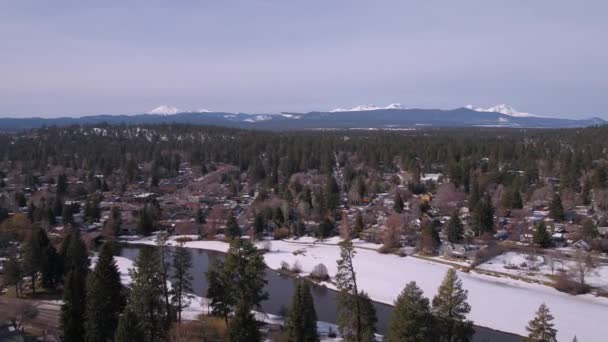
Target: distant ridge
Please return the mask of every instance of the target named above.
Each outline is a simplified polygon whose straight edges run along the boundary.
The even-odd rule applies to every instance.
[[[203,110],[186,112],[170,106],[160,106],[146,114],[124,115],[101,115],[77,117],[43,118],[38,117],[26,118],[0,118],[0,131],[16,131],[51,126],[86,125],[106,123],[111,124],[147,124],[170,123],[205,125],[258,129],[280,130],[321,129],[389,129],[427,127],[500,127],[523,128],[572,128],[607,124],[605,120],[596,117],[587,119],[568,119],[539,116],[515,111],[512,107],[501,105],[487,109],[475,108],[471,106],[448,110],[436,109],[408,109],[396,103],[385,107],[377,107],[369,105],[323,112],[267,114],[256,114],[217,112]]]

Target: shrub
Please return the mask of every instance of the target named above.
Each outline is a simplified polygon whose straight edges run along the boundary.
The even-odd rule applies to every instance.
[[[292,266],[291,268],[291,272],[297,274],[301,273],[302,271],[302,269],[300,263],[296,260]]]
[[[282,227],[274,229],[273,234],[273,238],[276,240],[284,239],[289,237],[289,229],[285,227]]]
[[[316,280],[323,281],[327,281],[329,278],[327,267],[323,264],[317,264],[313,269],[311,273],[310,272],[310,277]]]
[[[285,262],[287,261],[282,261],[281,264],[280,269],[284,271],[289,271],[290,268],[289,263]]]
[[[582,284],[570,278],[567,272],[560,272],[555,281],[554,285],[557,290],[568,293],[574,295],[582,294],[590,292],[590,286],[586,285],[587,284]]]

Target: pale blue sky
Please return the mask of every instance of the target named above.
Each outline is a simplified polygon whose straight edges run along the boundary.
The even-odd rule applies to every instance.
[[[453,108],[471,104],[482,107],[506,102],[521,111],[566,117],[608,116],[608,1],[543,1],[466,1],[301,0],[129,1],[0,0],[0,116],[7,117],[142,113],[164,103],[184,109],[206,108],[221,111],[266,112],[324,110],[368,103],[379,105],[399,102],[408,107]]]

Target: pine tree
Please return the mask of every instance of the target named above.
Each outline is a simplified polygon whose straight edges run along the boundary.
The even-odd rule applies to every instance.
[[[560,222],[564,220],[564,210],[561,199],[559,193],[556,193],[553,198],[550,204],[549,209],[550,213],[549,213],[551,218],[558,222]]]
[[[327,178],[326,191],[327,200],[326,207],[331,211],[332,211],[338,208],[340,199],[340,192],[338,184],[333,176],[329,175]]]
[[[476,205],[472,215],[473,223],[474,228],[478,236],[482,235],[483,233],[490,232],[494,231],[494,209],[491,202],[491,198],[487,192],[479,202]]]
[[[177,312],[177,319],[181,324],[181,314],[184,307],[188,305],[188,293],[192,293],[192,282],[193,278],[190,273],[190,269],[192,266],[192,256],[189,250],[181,246],[175,250],[173,258],[173,271],[171,279],[173,295],[173,303]]]
[[[40,269],[42,284],[43,287],[47,289],[55,289],[57,285],[61,283],[63,274],[62,274],[60,257],[55,248],[55,247],[49,244],[44,250],[44,257],[41,263]]]
[[[114,342],[145,342],[145,336],[142,330],[142,326],[136,314],[132,311],[126,308],[120,317],[118,323],[117,328],[114,335]]]
[[[232,213],[231,213],[227,221],[226,226],[225,233],[228,238],[233,239],[240,238],[241,236],[241,230],[236,219]]]
[[[458,278],[455,269],[449,269],[438,290],[438,294],[432,299],[432,311],[438,322],[441,339],[447,341],[459,341],[463,342],[472,340],[472,336],[474,332],[473,325],[471,321],[466,320],[466,315],[470,312],[471,308],[467,301],[468,295],[468,291],[462,288],[462,281]]]
[[[86,279],[89,268],[89,261],[86,246],[80,236],[78,229],[72,229],[70,233],[69,244],[66,251],[66,256],[67,274],[64,281],[63,304],[61,308],[61,315],[62,341],[69,342],[82,341],[85,332],[84,327],[84,317],[86,306]]]
[[[543,248],[547,248],[547,247],[551,246],[551,236],[546,227],[544,223],[545,222],[540,222],[535,226],[535,230],[533,236],[533,242]]]
[[[298,284],[294,293],[291,305],[285,319],[285,333],[287,341],[300,342],[312,342],[319,341],[317,333],[317,318],[313,300],[309,287],[305,280],[298,283]]]
[[[208,286],[206,297],[209,299],[209,304],[214,315],[225,318],[224,319],[227,325],[228,321],[228,318],[233,309],[236,305],[236,298],[232,296],[233,292],[231,286],[233,285],[231,277],[228,273],[224,271],[224,263],[219,258],[212,262],[206,274]]]
[[[156,238],[156,245],[159,249],[160,265],[160,270],[162,279],[163,299],[164,297],[165,309],[167,314],[165,318],[166,318],[168,325],[170,322],[172,316],[173,318],[173,309],[171,305],[169,284],[170,278],[169,272],[170,270],[170,261],[171,251],[167,247],[168,233],[163,231],[158,234]]]
[[[600,235],[599,234],[597,227],[593,222],[591,219],[588,219],[583,222],[582,229],[583,238],[591,240],[596,238]]]
[[[258,329],[257,323],[254,316],[251,312],[250,306],[246,303],[242,303],[237,306],[234,316],[231,321],[229,327],[229,342],[256,342],[261,341],[261,335]]]
[[[552,322],[554,318],[550,312],[547,306],[543,303],[539,308],[536,313],[536,317],[532,320],[531,320],[526,328],[528,332],[528,336],[525,340],[529,342],[557,342],[556,336],[557,332]]]
[[[128,299],[127,307],[137,318],[140,323],[142,334],[145,341],[149,342],[164,341],[165,334],[167,327],[167,314],[164,296],[164,290],[163,278],[160,266],[160,258],[157,250],[153,247],[145,247],[140,250],[140,253],[134,264],[134,268],[130,269],[129,273],[132,280],[130,295]]]
[[[359,238],[359,237],[361,233],[365,228],[362,216],[360,211],[357,211],[356,218],[355,216],[355,220],[354,233],[353,231],[354,238]]]
[[[402,213],[404,209],[404,203],[398,191],[395,194],[394,202],[393,206],[393,210],[397,213]]]
[[[449,242],[456,243],[461,242],[463,238],[464,231],[462,223],[458,214],[458,211],[454,211],[451,217],[447,227],[447,237]]]
[[[125,300],[123,295],[120,275],[119,270],[114,259],[111,244],[104,244],[102,248],[93,271],[89,274],[87,282],[86,310],[84,315],[85,321],[85,341],[90,342],[103,342],[112,340],[117,327],[120,313],[124,310]]]
[[[353,263],[356,252],[352,243],[350,240],[346,240],[341,243],[341,258],[337,261],[338,267],[338,272],[336,276],[336,284],[339,291],[337,300],[338,322],[338,327],[342,335],[348,341],[355,341],[359,342],[368,341],[373,341],[373,333],[375,330],[375,324],[377,320],[373,307],[368,304],[369,298],[364,294],[359,292],[357,287],[356,274]]]
[[[32,293],[36,294],[36,282],[38,275],[42,268],[46,254],[46,250],[49,246],[50,242],[46,233],[41,227],[35,227],[32,232],[30,237],[26,243],[24,257],[24,267],[26,271],[31,278]]]
[[[522,209],[523,207],[523,201],[521,195],[521,194],[518,189],[514,189],[513,192],[513,197],[512,208],[515,209]]]
[[[468,202],[469,208],[471,211],[475,209],[477,207],[478,203],[481,199],[482,195],[482,191],[479,182],[477,178],[471,177],[473,178],[470,183],[471,183],[470,193]]]
[[[221,316],[227,319],[228,315],[235,310],[237,304],[249,306],[250,310],[259,306],[262,301],[268,298],[268,294],[264,289],[267,282],[265,278],[266,265],[262,254],[249,240],[241,239],[236,239],[231,242],[226,258],[223,262],[219,259],[215,261],[206,274],[209,286],[207,292],[207,298],[209,298],[213,313]]]
[[[415,282],[410,282],[405,287],[395,302],[395,306],[384,340],[388,342],[416,342],[423,341],[428,342],[439,341],[437,331],[437,323],[431,312],[429,300],[423,296],[422,290],[417,286]]]
[[[146,205],[145,207],[140,210],[138,214],[138,219],[136,228],[137,234],[145,236],[149,236],[156,228],[156,223],[154,217]]]

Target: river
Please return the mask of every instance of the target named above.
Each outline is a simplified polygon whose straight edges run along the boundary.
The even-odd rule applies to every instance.
[[[291,301],[293,292],[299,280],[295,277],[282,275],[268,267],[266,271],[267,288],[269,299],[261,303],[261,311],[272,314],[279,315],[283,314]],[[191,270],[193,290],[194,294],[205,297],[207,289],[207,282],[205,274],[213,260],[224,257],[224,253],[200,249],[188,249],[192,256],[192,266]],[[311,288],[318,320],[336,324],[336,292],[323,286],[312,284]],[[475,333],[473,341],[478,342],[486,341],[491,342],[517,342],[521,340],[520,336],[483,327],[475,326]],[[378,320],[376,328],[381,335],[386,331],[393,307],[386,304],[374,302]],[[119,255],[133,260],[137,257],[141,245],[123,244],[120,249]]]

